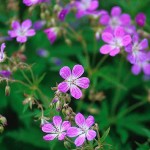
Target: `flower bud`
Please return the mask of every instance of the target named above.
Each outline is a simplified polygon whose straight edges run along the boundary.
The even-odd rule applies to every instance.
[[[66,149],[71,149],[71,145],[68,141],[64,141],[64,145]]]
[[[5,117],[1,115],[0,116],[0,122],[3,126],[7,125],[7,121]]]
[[[1,124],[0,126],[0,132],[1,134],[4,130],[4,128]]]
[[[146,17],[144,13],[138,13],[135,19],[136,22],[139,26],[143,27],[145,25]]]
[[[56,104],[56,108],[58,112],[59,111],[62,109],[62,104],[59,100]]]
[[[10,86],[8,84],[5,88],[5,95],[8,96],[10,95]]]

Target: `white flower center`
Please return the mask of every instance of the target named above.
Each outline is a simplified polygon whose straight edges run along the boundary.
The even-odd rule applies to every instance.
[[[120,26],[121,22],[120,24],[120,21],[118,17],[112,17],[109,22],[109,25],[114,29],[119,26]]]

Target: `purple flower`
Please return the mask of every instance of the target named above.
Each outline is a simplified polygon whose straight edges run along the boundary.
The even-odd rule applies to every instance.
[[[39,55],[41,57],[47,57],[49,53],[48,52],[47,50],[43,49],[38,49],[37,51],[37,55]]]
[[[0,73],[1,76],[5,78],[9,78],[10,77],[12,73],[10,71],[6,70],[1,70]]]
[[[59,84],[58,87],[59,91],[64,92],[62,93],[66,93],[70,88],[70,92],[72,96],[76,99],[80,99],[82,97],[82,93],[80,89],[77,87],[80,87],[86,89],[89,87],[90,80],[86,77],[84,77],[78,78],[84,73],[84,69],[82,65],[75,65],[72,70],[72,73],[69,67],[67,66],[63,66],[65,67],[61,68],[60,72],[60,76],[64,79],[65,79],[65,81]]]
[[[67,136],[70,137],[77,137],[74,143],[75,143],[76,146],[80,146],[83,145],[83,144],[87,138],[88,142],[89,141],[93,140],[96,136],[96,132],[93,130],[91,128],[95,121],[94,122],[94,117],[92,116],[88,116],[88,117],[86,120],[85,117],[80,113],[78,113],[75,117],[75,121],[78,126],[79,127],[70,127],[67,131]]]
[[[57,37],[58,31],[59,33],[59,28],[57,27],[52,27],[50,28],[44,30],[44,31],[46,34],[48,38],[52,45],[54,43]]]
[[[105,54],[109,54],[110,56],[114,56],[118,54],[120,52],[120,48],[124,47],[122,46],[128,46],[126,45],[130,44],[131,40],[131,36],[129,35],[125,35],[124,29],[122,27],[118,27],[115,29],[113,34],[110,32],[106,32],[102,33],[102,37],[103,41],[106,41],[104,42],[109,43],[104,45],[100,48],[100,53]]]
[[[110,16],[107,14],[102,15],[99,22],[103,25],[104,25],[111,28],[112,29],[114,29],[120,26],[125,26],[130,25],[131,21],[130,15],[126,14],[121,14],[122,12],[121,8],[117,6],[116,6],[112,8],[111,11],[111,16]]]
[[[31,6],[37,4],[38,4],[39,0],[23,0],[23,3],[27,6]]]
[[[5,57],[4,50],[6,46],[5,43],[2,43],[0,49],[0,62],[3,62]]]
[[[33,25],[33,27],[35,30],[39,30],[42,29],[46,22],[42,20],[38,20],[40,21],[36,21]]]
[[[135,19],[136,22],[139,26],[143,27],[145,25],[146,17],[144,13],[138,13]]]
[[[66,135],[66,131],[71,125],[69,121],[63,121],[62,123],[62,120],[60,116],[54,116],[53,119],[53,123],[47,123],[42,126],[42,131],[46,133],[49,133],[43,137],[44,140],[48,141],[55,140],[53,139],[58,138],[58,140],[64,140],[64,139]]]
[[[99,4],[98,0],[79,0],[81,1],[76,1],[75,4],[76,9],[77,7],[77,12],[76,17],[79,18],[85,15],[87,14],[85,13],[91,12],[97,9],[99,5]]]
[[[142,61],[138,61],[132,66],[132,70],[131,68],[133,74],[136,75],[138,75],[143,69],[144,74],[146,75],[150,75],[150,52],[149,52],[145,55],[148,57],[144,60]]]
[[[17,42],[21,43],[25,43],[27,41],[27,37],[29,36],[33,36],[35,35],[35,31],[34,29],[30,29],[30,28],[32,25],[32,24],[31,20],[28,19],[24,21],[20,24],[18,21],[14,21],[12,24],[12,26],[13,30],[8,31],[9,36],[12,38],[16,38],[17,40]]]
[[[65,8],[61,10],[58,15],[59,20],[64,21],[66,16],[69,12],[69,9]]]
[[[144,61],[146,58],[147,57],[145,51],[144,51],[148,46],[148,41],[147,39],[143,39],[140,43],[139,40],[139,38],[137,34],[136,34],[133,36],[132,43],[130,43],[130,44],[126,46],[125,51],[129,53],[128,54],[127,58],[131,64],[134,64],[138,61]]]
[[[51,57],[51,62],[58,66],[60,66],[62,64],[62,60],[60,58],[54,57],[52,59]]]

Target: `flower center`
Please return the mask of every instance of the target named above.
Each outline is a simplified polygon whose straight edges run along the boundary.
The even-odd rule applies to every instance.
[[[118,18],[119,17],[112,17],[110,20],[109,25],[110,23],[110,25],[113,29],[117,27],[121,24]]]

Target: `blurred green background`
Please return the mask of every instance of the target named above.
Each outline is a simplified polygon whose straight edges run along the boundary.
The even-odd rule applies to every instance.
[[[86,92],[86,97],[82,101],[72,100],[71,105],[75,112],[82,112],[86,115],[90,114],[94,116],[96,121],[100,127],[100,133],[104,132],[110,125],[111,129],[106,141],[110,145],[112,150],[150,150],[149,140],[150,142],[150,104],[143,105],[137,109],[126,114],[123,113],[133,105],[148,99],[148,90],[150,90],[150,80],[146,81],[143,80],[143,75],[135,76],[130,72],[131,67],[129,63],[119,55],[112,58],[108,57],[98,72],[91,77],[92,85]],[[63,142],[59,142],[56,140],[52,142],[45,142],[42,138],[44,134],[40,128],[40,121],[35,121],[37,113],[36,109],[29,110],[29,109],[24,112],[24,105],[21,104],[24,99],[23,93],[31,93],[21,85],[15,83],[10,85],[11,89],[11,94],[6,98],[4,88],[5,90],[6,83],[0,83],[0,114],[4,115],[8,120],[8,124],[5,129],[4,133],[0,134],[0,150],[27,150],[55,150],[64,149]],[[36,75],[40,77],[43,73],[47,73],[39,87],[45,95],[49,97],[49,103],[54,95],[53,91],[50,89],[62,80],[59,75],[59,70],[61,67],[66,65],[72,67],[76,64],[82,64],[86,70],[85,58],[83,54],[81,45],[76,41],[72,41],[72,46],[68,46],[64,41],[64,38],[59,38],[54,45],[50,44],[45,34],[41,31],[37,31],[36,35],[28,40],[25,53],[27,57],[27,64],[33,64],[34,62],[33,70]],[[34,22],[40,19],[39,8],[35,8],[32,12],[32,15],[28,13],[28,8],[23,5],[21,0],[19,2],[19,9],[15,8],[15,10],[8,9],[9,0],[0,0],[0,35],[7,36],[7,30],[10,29],[9,22],[16,16],[23,20],[29,18]],[[99,9],[105,9],[110,11],[112,7],[117,5],[121,7],[124,13],[129,13],[133,20],[138,12],[144,12],[147,17],[147,25],[144,29],[149,32],[150,18],[150,0],[100,0],[100,4]],[[92,57],[95,50],[96,54],[96,57],[94,61],[93,67],[104,57],[99,54],[99,48],[102,44],[101,40],[97,44],[95,49],[93,40],[94,32],[88,28],[88,20],[84,19],[76,20],[72,13],[67,16],[66,22],[77,24],[77,30],[82,31],[88,44],[88,51],[90,55],[91,64],[93,60]],[[89,98],[89,93],[92,88],[97,92],[104,92],[106,98],[101,101],[93,103]],[[6,42],[7,47],[6,49],[8,56],[20,48],[15,40]],[[50,55],[46,58],[41,58],[36,54],[36,50],[40,48],[47,49]],[[20,73],[16,72],[12,77],[16,79],[24,80]],[[61,62],[58,66],[57,62],[57,58]],[[107,146],[103,149],[109,149]],[[50,104],[45,102],[44,105]],[[122,116],[118,119],[116,118]]]

